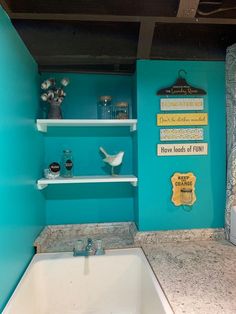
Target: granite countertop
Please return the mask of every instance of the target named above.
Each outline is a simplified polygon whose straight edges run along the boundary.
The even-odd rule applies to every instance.
[[[105,224],[101,225],[97,224],[81,227],[81,225],[54,226],[50,226],[46,228],[35,242],[38,252],[47,252],[72,251],[73,244],[78,237],[83,238],[89,234],[93,238],[102,238],[106,248],[142,247],[165,293],[173,309],[175,314],[231,314],[236,313],[236,247],[223,239],[224,238],[222,229],[209,229],[176,231],[140,233],[135,228],[132,224]]]
[[[173,309],[176,314],[231,314],[236,313],[236,247],[224,240],[212,240],[210,241],[196,241],[169,243],[161,243],[154,245],[143,245],[143,249]]]

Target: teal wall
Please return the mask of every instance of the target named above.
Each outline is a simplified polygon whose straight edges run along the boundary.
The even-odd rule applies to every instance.
[[[76,175],[86,175],[103,174],[107,172],[108,168],[104,168],[98,148],[101,144],[110,152],[114,153],[122,149],[126,152],[124,162],[120,170],[121,174],[138,173],[139,182],[137,190],[126,184],[83,185],[65,186],[51,186],[43,192],[47,201],[47,224],[103,222],[135,220],[140,230],[160,230],[217,227],[223,227],[225,192],[225,107],[224,62],[138,61],[135,78],[127,76],[63,74],[48,73],[43,75],[42,80],[51,76],[61,78],[68,75],[71,81],[67,92],[68,96],[63,105],[63,114],[65,118],[96,118],[96,104],[98,96],[104,94],[114,95],[115,101],[126,100],[133,106],[133,116],[138,115],[138,132],[130,135],[129,130],[89,128],[63,130],[59,128],[55,130],[50,130],[45,137],[45,167],[53,160],[60,161],[61,151],[66,148],[72,149],[74,155]],[[159,105],[160,97],[156,97],[156,91],[162,87],[168,86],[175,81],[179,69],[186,69],[188,81],[192,84],[203,88],[208,92],[204,99],[205,105],[204,111],[209,113],[209,125],[204,128],[204,142],[209,142],[209,154],[205,156],[156,157],[156,146],[159,142],[159,129],[156,125],[156,114],[160,112]],[[197,178],[196,190],[197,200],[189,213],[182,208],[174,206],[171,201],[171,186],[170,179],[174,172],[188,172],[193,171]]]
[[[98,95],[109,94],[114,96],[114,101],[126,100],[133,109],[133,117],[138,116],[138,132],[132,135],[128,129],[111,128],[85,128],[64,130],[60,128],[50,131],[44,136],[35,130],[35,118],[43,115],[42,111],[38,112],[39,86],[39,78],[37,72],[37,66],[12,26],[8,18],[0,7],[0,104],[1,109],[0,122],[1,167],[0,190],[1,199],[0,208],[1,215],[0,226],[0,312],[33,254],[33,242],[45,223],[54,224],[125,221],[135,220],[140,230],[156,230],[223,227],[225,195],[225,112],[224,62],[138,61],[135,80],[130,76],[92,75],[67,74],[72,81],[67,90],[68,96],[63,105],[63,118],[96,118],[96,104]],[[205,99],[205,110],[209,115],[209,125],[205,127],[205,141],[209,143],[209,154],[204,156],[156,157],[156,146],[159,142],[159,129],[156,125],[156,115],[159,111],[159,99],[155,91],[174,82],[180,68],[186,70],[188,80],[191,84],[204,88],[207,92]],[[119,170],[121,174],[137,174],[139,178],[138,189],[128,184],[95,184],[64,186],[51,186],[41,192],[36,189],[35,182],[42,174],[42,169],[55,160],[60,161],[62,149],[69,148],[73,151],[75,166],[75,175],[91,175],[108,173],[108,168],[104,166],[98,148],[101,145],[112,153],[125,149],[124,163]],[[190,212],[184,211],[182,207],[175,207],[171,201],[171,187],[170,178],[176,171],[181,172],[193,171],[197,178],[196,189],[197,200]],[[53,76],[63,77],[64,74],[47,73],[42,76],[40,80]]]
[[[43,155],[43,141],[42,136],[35,130],[35,119],[37,115],[38,105],[38,83],[37,66],[14,29],[8,18],[0,6],[0,104],[0,144],[1,148],[0,161],[1,168],[0,185],[0,256],[0,311],[10,295],[22,273],[30,260],[34,252],[33,247],[33,242],[44,224],[45,209],[44,207],[45,203],[44,198],[35,187],[35,182],[39,175],[39,171],[42,167]]]
[[[70,78],[70,84],[64,89],[67,95],[62,105],[63,118],[67,119],[97,119],[97,101],[100,95],[111,95],[113,98],[113,103],[120,101],[127,101],[132,109],[132,98],[133,76],[125,75],[113,75],[91,74],[56,73],[43,73],[41,77],[42,81],[51,77],[57,78],[59,83],[61,78],[66,77]]]
[[[141,231],[150,230],[186,229],[195,228],[224,227],[225,184],[226,155],[225,122],[225,79],[224,75],[225,67],[224,62],[141,61],[140,61],[137,64],[137,71],[136,75],[137,85],[138,133],[138,175],[139,179],[136,212],[136,222]],[[160,157],[156,156],[156,145],[160,143],[159,134],[160,127],[156,127],[156,114],[160,112],[160,98],[155,94],[158,90],[174,83],[181,68],[187,72],[187,79],[190,84],[206,89],[207,94],[204,98],[205,104],[204,112],[208,112],[209,118],[209,125],[204,127],[205,133],[204,142],[209,142],[209,152],[207,156],[180,156]],[[189,213],[181,207],[176,207],[171,203],[172,188],[170,179],[174,172],[189,172],[193,172],[196,176],[196,192],[197,200]]]
[[[133,198],[134,188],[129,184],[98,184],[49,186],[43,193],[45,196],[47,205],[47,224],[84,223],[104,222],[129,221],[134,219],[134,209]],[[129,133],[129,128],[71,128],[66,130],[61,128],[50,130],[45,136],[45,168],[52,161],[60,161],[63,149],[69,148],[73,151],[74,165],[74,175],[102,175],[109,174],[109,167],[105,166],[98,148],[102,146],[110,153],[116,153],[121,150],[125,151],[123,163],[119,170],[120,174],[133,174],[133,134]],[[74,74],[63,74],[47,73],[42,76],[42,80],[52,77],[61,78],[65,76],[70,78],[71,84],[66,88],[67,96],[62,106],[64,118],[97,118],[97,100],[100,95],[112,95],[114,102],[123,100],[128,101],[132,112],[132,100],[133,76],[96,75]]]

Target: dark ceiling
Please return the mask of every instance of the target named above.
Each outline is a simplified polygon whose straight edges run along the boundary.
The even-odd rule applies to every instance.
[[[201,60],[224,60],[226,47],[236,42],[236,0],[213,1],[197,0],[101,0],[72,0],[68,1],[44,0],[0,0],[0,2],[10,17],[16,29],[37,62],[41,71],[61,71],[84,72],[117,73],[132,73],[135,69],[135,60],[140,59]]]

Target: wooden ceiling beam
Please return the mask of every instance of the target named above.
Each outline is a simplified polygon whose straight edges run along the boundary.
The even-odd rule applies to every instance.
[[[140,22],[140,20],[139,16],[113,15],[88,14],[74,14],[46,13],[18,13],[12,12],[10,18],[11,16],[11,19],[19,20],[17,19],[24,20],[38,20],[59,21],[82,21],[107,22]]]
[[[184,18],[184,17],[188,18],[192,18],[196,16],[197,11],[200,1],[201,0],[180,0],[179,3],[179,5],[177,15],[178,18]]]
[[[151,50],[154,32],[156,23],[153,21],[150,22],[150,21],[143,20],[140,24],[139,35],[137,53],[137,58],[140,59],[149,59],[150,57]]]
[[[80,73],[90,73],[94,74],[95,73],[102,74],[106,74],[129,75],[133,74],[135,70],[135,63],[133,63],[133,64],[120,66],[119,68],[118,68],[113,65],[98,65],[96,64],[92,66],[86,65],[78,65],[74,66],[64,65],[57,66],[53,65],[39,65],[38,68],[39,72],[56,72],[63,73],[61,72]]]
[[[11,12],[9,15],[11,19],[16,20],[37,20],[60,21],[78,21],[101,22],[134,22],[141,23],[145,18],[145,21],[150,22],[170,24],[179,24],[177,23],[186,24],[207,24],[214,25],[218,24],[225,25],[236,25],[236,19],[232,18],[221,18],[189,17],[158,17],[152,16],[148,17],[140,16],[111,15],[101,15],[73,14],[69,14],[35,13],[17,13]]]
[[[62,66],[69,65],[90,65],[97,64],[115,65],[125,64],[127,65],[135,63],[136,57],[124,56],[125,57],[117,56],[103,56],[81,55],[50,55],[46,56],[45,55],[41,56],[34,56],[35,60],[41,65],[64,65]]]

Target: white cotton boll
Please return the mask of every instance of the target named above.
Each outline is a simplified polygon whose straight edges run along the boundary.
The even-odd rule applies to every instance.
[[[41,95],[41,99],[44,101],[47,101],[48,99],[48,95],[45,93]]]
[[[66,95],[66,94],[61,88],[58,93],[59,96],[61,97],[65,97]]]
[[[47,89],[47,85],[46,81],[41,84],[41,89],[46,90]]]
[[[51,90],[49,90],[47,94],[48,96],[48,100],[50,97],[50,99],[54,98],[54,92]]]
[[[62,89],[58,89],[56,92],[59,97],[63,95],[63,90]]]
[[[61,84],[66,87],[70,82],[68,78],[64,78],[61,80]]]
[[[45,90],[49,88],[51,85],[52,84],[50,80],[48,80],[44,81],[41,85],[41,89]]]

